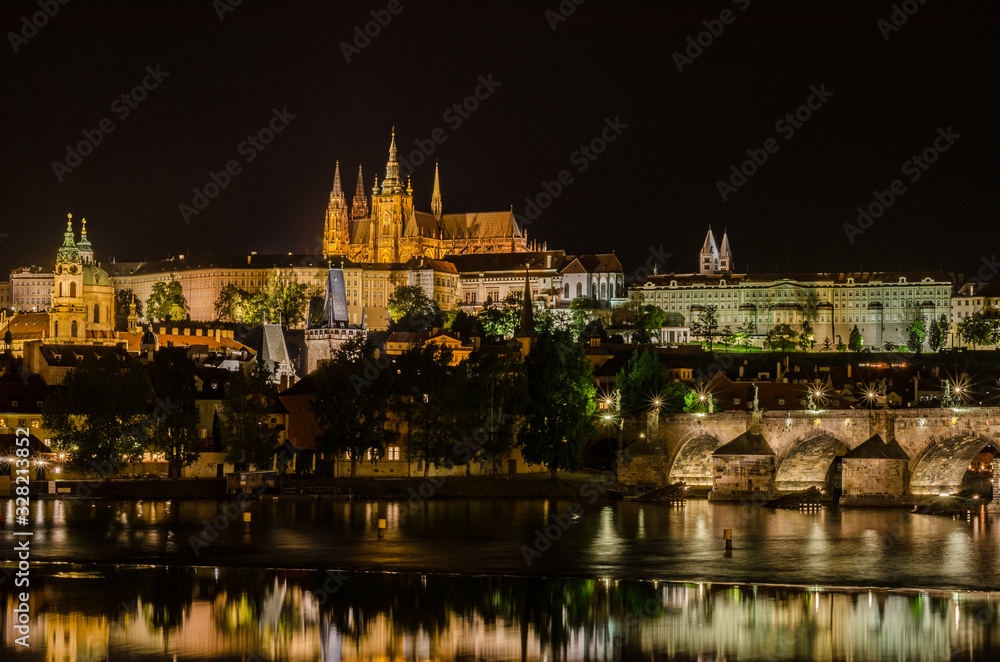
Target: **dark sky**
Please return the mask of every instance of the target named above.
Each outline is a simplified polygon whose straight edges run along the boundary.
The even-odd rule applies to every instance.
[[[227,0],[69,1],[34,34],[21,21],[40,11],[38,0],[5,0],[0,10],[2,75],[0,273],[23,264],[51,265],[68,212],[86,218],[100,260],[160,259],[177,253],[316,252],[336,158],[352,193],[359,161],[364,165],[367,191],[384,172],[391,125],[404,154],[439,128],[447,138],[412,176],[418,208],[429,210],[434,158],[440,160],[445,212],[514,209],[519,213],[565,170],[563,190],[529,226],[529,235],[567,252],[617,252],[630,274],[663,246],[667,270],[692,271],[707,226],[729,229],[738,270],[939,269],[969,271],[996,252],[997,74],[1000,9],[995,2],[908,1],[912,16],[886,39],[877,22],[891,20],[892,2],[777,3],[754,0],[703,2],[584,1],[551,28],[561,2],[399,0],[401,9],[348,63],[341,48],[390,3],[243,1],[220,20],[217,7]],[[896,180],[906,188],[852,245],[844,226]],[[189,224],[178,209],[232,160],[240,171]],[[724,201],[716,183],[768,141],[778,150]],[[55,173],[53,165],[103,122],[114,129],[70,172]],[[168,73],[127,116],[117,98],[143,82],[148,67]],[[276,108],[295,115],[261,152],[240,144],[268,125]],[[956,137],[924,172],[904,165],[950,127]],[[584,170],[579,152],[616,119],[625,127]],[[480,77],[500,83],[465,119],[448,110],[477,90]],[[812,87],[830,92],[797,128],[777,122],[809,101]],[[679,71],[673,54],[689,48],[688,37],[708,42],[705,20],[720,33]],[[727,9],[731,24],[712,24]]]

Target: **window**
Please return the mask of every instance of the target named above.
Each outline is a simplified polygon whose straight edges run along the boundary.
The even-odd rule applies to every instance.
[[[387,460],[400,460],[400,448],[397,446],[389,446],[387,449]]]

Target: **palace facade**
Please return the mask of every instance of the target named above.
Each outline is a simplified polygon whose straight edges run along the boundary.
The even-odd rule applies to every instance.
[[[399,263],[420,257],[440,259],[447,255],[459,255],[479,253],[512,253],[529,251],[527,232],[519,226],[512,211],[500,211],[444,214],[439,173],[436,165],[430,212],[416,211],[409,178],[404,182],[400,175],[394,134],[393,130],[385,176],[380,186],[376,177],[370,200],[365,194],[362,171],[359,165],[357,188],[350,205],[344,193],[338,160],[335,167],[334,182],[326,212],[323,239],[323,252],[326,257],[340,256],[357,263]]]
[[[755,336],[762,337],[777,324],[788,324],[797,332],[806,320],[813,326],[817,349],[829,338],[832,344],[847,343],[852,329],[857,326],[867,347],[883,347],[887,341],[901,346],[907,343],[910,325],[920,316],[927,326],[931,320],[950,319],[953,282],[950,274],[941,272],[875,272],[744,274],[731,273],[721,264],[723,255],[732,260],[728,237],[723,240],[724,251],[715,252],[711,229],[699,257],[699,274],[655,274],[629,290],[630,299],[638,303],[655,305],[666,311],[665,327],[688,330],[706,307],[716,307],[720,331],[728,327],[735,332],[739,326],[752,322]]]

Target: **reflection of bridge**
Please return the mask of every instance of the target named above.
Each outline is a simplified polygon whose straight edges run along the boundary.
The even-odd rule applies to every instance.
[[[837,458],[845,456],[876,434],[886,441],[896,440],[907,456],[904,484],[905,492],[918,499],[945,492],[958,493],[976,457],[988,447],[1000,449],[1000,413],[985,408],[890,410],[770,411],[761,414],[759,431],[774,454],[774,489],[781,494],[816,486],[824,490],[830,486]],[[660,484],[683,481],[691,485],[712,486],[714,466],[719,462],[714,452],[752,427],[752,412],[720,412],[711,414],[684,414],[661,416],[658,426],[648,424],[645,430],[626,426],[624,435],[638,440],[629,446],[621,474],[623,482]]]

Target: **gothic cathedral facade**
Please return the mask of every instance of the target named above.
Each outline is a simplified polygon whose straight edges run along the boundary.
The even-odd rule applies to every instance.
[[[343,257],[353,262],[374,263],[401,263],[420,256],[439,260],[448,254],[497,253],[524,252],[531,250],[525,230],[519,227],[513,211],[443,214],[439,173],[436,165],[430,213],[415,210],[413,192],[409,179],[403,185],[393,130],[385,176],[380,186],[376,177],[370,204],[363,187],[362,171],[359,166],[357,189],[349,207],[342,185],[338,160],[335,169],[334,182],[326,213],[323,241],[324,257]]]

